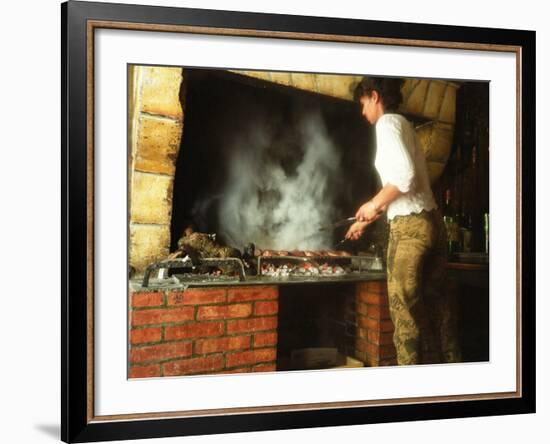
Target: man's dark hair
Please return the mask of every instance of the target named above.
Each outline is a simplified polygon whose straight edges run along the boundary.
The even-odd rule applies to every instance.
[[[356,86],[354,92],[354,100],[359,102],[362,96],[370,97],[373,91],[377,91],[380,96],[386,111],[395,111],[402,102],[401,87],[404,83],[404,79],[396,78],[372,77],[364,77]]]

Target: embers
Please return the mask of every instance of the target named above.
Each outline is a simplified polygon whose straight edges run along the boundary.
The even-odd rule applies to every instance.
[[[319,252],[304,252],[299,256],[292,256],[290,252],[286,252],[287,256],[280,255],[272,250],[268,255],[255,255],[251,257],[245,253],[242,259],[236,258],[197,258],[193,260],[188,256],[180,258],[161,261],[150,265],[147,269],[143,278],[142,287],[157,286],[174,286],[222,284],[265,283],[291,283],[302,282],[354,280],[365,278],[373,272],[383,271],[382,259],[376,255],[352,256],[345,252],[331,252],[333,255],[323,255]]]
[[[335,257],[319,257],[315,259],[301,256],[260,256],[258,259],[258,269],[260,275],[278,278],[295,277],[299,278],[320,277],[328,276],[332,277],[337,276],[342,276],[352,272],[351,263],[351,257],[347,256]]]

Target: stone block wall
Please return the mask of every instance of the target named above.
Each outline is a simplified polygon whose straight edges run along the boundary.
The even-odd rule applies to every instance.
[[[129,74],[130,83],[129,94],[129,181],[129,262],[140,272],[150,263],[165,257],[169,253],[173,187],[176,160],[180,147],[183,124],[182,88],[184,88],[182,68],[131,66]]]
[[[198,289],[188,289],[184,291],[164,291],[134,292],[130,294],[129,321],[129,378],[135,378],[205,374],[256,372],[275,371],[277,352],[278,286],[251,286]]]

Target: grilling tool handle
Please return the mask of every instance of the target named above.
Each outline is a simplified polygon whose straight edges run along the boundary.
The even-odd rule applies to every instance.
[[[351,217],[339,221],[333,224],[321,227],[319,230],[320,231],[332,230],[336,228],[348,225],[356,221],[356,217]]]

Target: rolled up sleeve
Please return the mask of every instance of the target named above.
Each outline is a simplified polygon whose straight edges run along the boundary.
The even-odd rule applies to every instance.
[[[381,179],[383,186],[390,184],[394,185],[403,193],[407,193],[413,185],[415,174],[414,163],[411,157],[411,154],[407,148],[401,122],[391,119],[385,119],[376,125],[377,156],[375,164]]]

